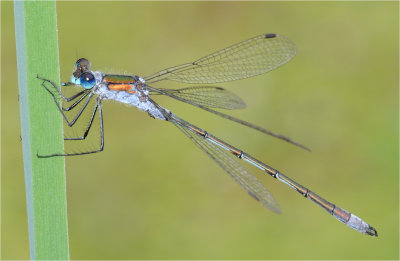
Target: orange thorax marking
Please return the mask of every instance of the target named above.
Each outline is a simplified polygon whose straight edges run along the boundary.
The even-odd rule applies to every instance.
[[[131,93],[135,93],[138,91],[134,90],[134,85],[128,84],[108,84],[108,88],[109,90],[118,91],[125,91]]]
[[[136,93],[135,87],[134,85],[135,81],[134,77],[126,75],[105,75],[103,79],[104,83],[105,82],[109,84],[107,85],[109,90],[118,91],[125,91],[131,93]]]

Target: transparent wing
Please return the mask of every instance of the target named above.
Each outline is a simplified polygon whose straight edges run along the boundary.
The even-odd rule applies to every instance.
[[[199,105],[207,107],[217,108],[224,109],[238,109],[245,108],[246,106],[245,102],[240,98],[234,94],[220,87],[210,86],[198,86],[194,87],[190,87],[178,89],[161,89],[152,87],[148,89],[156,93],[158,89],[160,94],[167,95],[174,98],[180,98],[180,100],[193,105]]]
[[[243,188],[254,198],[258,201],[265,207],[275,212],[279,213],[281,212],[278,204],[270,193],[259,181],[234,159],[234,157],[224,150],[206,138],[185,127],[179,120],[172,118],[171,121],[188,137],[217,163],[221,167]]]
[[[289,39],[284,36],[276,34],[264,34],[236,44],[202,58],[192,63],[189,63],[163,70],[150,76],[144,78],[148,83],[152,83],[164,80],[171,80],[188,83],[213,83],[237,80],[255,76],[272,70],[284,64],[293,58],[296,53],[296,47]]]

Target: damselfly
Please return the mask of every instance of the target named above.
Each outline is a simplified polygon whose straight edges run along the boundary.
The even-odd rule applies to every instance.
[[[349,212],[329,202],[286,176],[277,170],[258,160],[241,150],[227,143],[204,130],[182,119],[167,109],[156,103],[150,96],[157,94],[164,95],[195,106],[241,124],[284,140],[302,148],[308,149],[302,145],[282,135],[277,134],[258,126],[215,110],[213,108],[226,109],[242,108],[245,104],[240,98],[220,87],[210,86],[199,86],[176,89],[168,89],[156,88],[149,85],[160,81],[169,80],[193,84],[207,84],[237,80],[263,74],[284,64],[293,58],[296,53],[296,47],[288,38],[277,34],[264,34],[239,43],[204,57],[193,62],[169,68],[144,78],[134,75],[121,75],[105,74],[99,71],[92,71],[90,62],[86,59],[82,58],[76,62],[74,71],[70,82],[60,84],[65,86],[74,85],[84,89],[71,97],[66,97],[58,86],[53,81],[37,76],[42,81],[42,85],[52,96],[58,109],[70,127],[74,126],[91,100],[95,99],[95,105],[92,110],[83,136],[75,138],[66,138],[66,140],[83,140],[87,137],[96,115],[98,115],[100,124],[100,144],[97,150],[75,153],[57,153],[49,155],[38,155],[38,157],[68,156],[88,154],[102,151],[104,147],[104,140],[102,106],[102,100],[113,100],[133,106],[148,113],[151,117],[171,122],[206,153],[252,196],[265,207],[275,212],[280,212],[280,208],[270,193],[258,180],[236,161],[234,157],[245,160],[287,185],[312,201],[339,220],[355,230],[368,235],[377,236],[377,231],[361,219]],[[70,122],[64,112],[73,110],[81,104],[74,117]],[[59,104],[58,95],[67,102],[72,102],[71,106],[64,108]],[[48,85],[53,86],[57,93],[53,93]]]

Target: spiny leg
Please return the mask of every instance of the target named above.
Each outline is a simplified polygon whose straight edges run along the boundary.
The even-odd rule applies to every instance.
[[[83,113],[90,101],[93,95],[90,91],[84,90],[68,98],[64,95],[58,87],[52,81],[36,76],[43,81],[42,86],[50,93],[54,100],[59,111],[62,115],[69,127],[72,127]],[[80,96],[82,96],[70,106],[66,108],[60,106],[54,93],[49,90],[45,84],[45,82],[49,82],[57,91],[63,99],[67,101],[71,101],[75,99]],[[84,133],[81,137],[69,138],[64,138],[64,140],[84,140],[87,136],[89,132],[91,127],[98,107],[101,106],[100,100],[98,99],[93,110],[89,123]],[[67,111],[71,110],[76,107],[80,103],[81,103],[84,98],[89,96],[87,100],[75,117],[70,123],[63,111]],[[78,155],[82,154],[93,153],[103,150],[103,134],[102,139],[100,149],[92,152],[88,152],[71,154],[60,154],[42,155],[38,155],[38,157],[66,156],[71,155]],[[103,133],[102,113],[100,114],[101,122],[100,121],[101,128],[101,133]]]
[[[104,147],[104,134],[103,121],[102,110],[102,106],[100,98],[97,98],[96,104],[93,110],[93,112],[88,126],[82,139],[77,138],[76,140],[81,140],[85,139],[89,131],[96,113],[98,108],[99,113],[100,129],[100,137],[101,135],[100,145],[99,149],[91,151],[75,153],[58,153],[47,155],[41,155],[37,154],[37,157],[42,158],[47,158],[57,156],[69,156],[82,155],[95,153],[103,151]],[[70,139],[74,139],[76,138],[72,138]]]
[[[62,86],[64,86],[77,85],[75,83],[69,82],[64,82],[59,84]]]
[[[59,110],[62,114],[69,127],[72,127],[80,116],[89,103],[91,98],[93,97],[93,94],[89,96],[88,100],[86,102],[79,112],[78,113],[72,122],[68,121],[65,115],[60,109],[64,111],[69,111],[76,107],[82,100],[90,94],[90,92],[86,90],[85,90],[71,97],[74,99],[80,95],[82,95],[81,97],[70,106],[66,108],[58,106],[58,105],[57,101],[56,104]],[[84,140],[87,136],[89,132],[91,126],[93,122],[96,110],[96,107],[93,111],[91,118],[87,127],[84,133],[81,137],[68,138],[64,138],[64,140]],[[55,101],[57,100],[54,94],[42,83],[42,85],[52,96]],[[95,106],[97,107],[97,103]]]
[[[96,102],[95,107],[92,113],[88,124],[84,133],[81,137],[65,138],[63,139],[66,140],[84,140],[87,136],[89,132],[91,127],[94,120],[95,115],[97,110],[98,104],[98,102]]]
[[[87,97],[88,94],[90,94],[90,91],[84,90],[85,91],[81,91],[78,96],[81,95],[83,95],[80,98],[71,105],[68,107],[62,107],[62,110],[65,111],[69,111],[76,107],[83,99]]]
[[[57,91],[64,100],[68,102],[73,100],[78,97],[84,93],[85,93],[85,90],[82,91],[70,97],[65,97],[65,96],[61,90],[53,81],[43,78],[38,75],[37,74],[36,78],[45,81],[42,83],[46,82],[50,83]],[[62,83],[63,86],[74,85],[76,84],[68,83],[69,84]],[[48,91],[49,91],[47,87],[45,87]],[[42,85],[44,86],[43,83]]]
[[[58,101],[54,93],[49,90],[44,83],[40,84],[48,91],[53,98],[54,101],[58,109],[62,115],[65,121],[68,125],[70,127],[72,127],[76,122],[81,115],[83,111],[87,106],[93,96],[93,93],[90,92],[87,100],[75,117],[71,122],[70,122],[66,116],[63,111],[63,108],[60,106]],[[65,100],[67,100],[68,101],[62,93],[61,91],[60,94],[60,95],[64,96]],[[78,103],[82,101],[82,99],[80,99],[79,98]],[[51,81],[45,80],[47,81],[53,84]],[[56,85],[52,85],[57,89]],[[75,104],[74,107],[78,104]]]

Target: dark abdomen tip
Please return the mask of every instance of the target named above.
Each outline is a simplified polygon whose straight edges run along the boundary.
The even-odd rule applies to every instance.
[[[266,33],[265,38],[274,38],[278,35],[274,34],[267,34]]]

